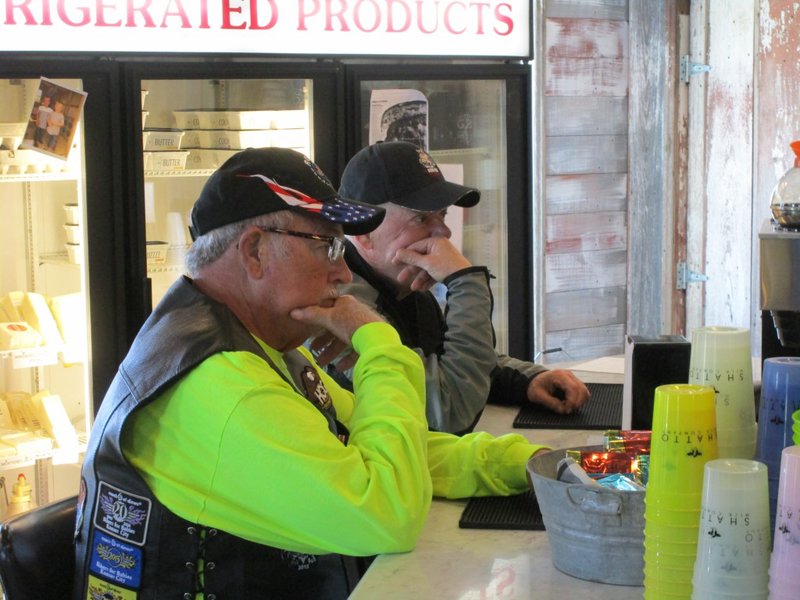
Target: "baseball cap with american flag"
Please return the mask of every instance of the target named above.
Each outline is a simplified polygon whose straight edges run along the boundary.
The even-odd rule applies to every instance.
[[[345,234],[356,235],[372,231],[382,222],[385,212],[382,208],[340,196],[320,168],[303,154],[290,149],[271,148],[249,148],[233,155],[209,177],[192,209],[190,229],[193,239],[221,226],[277,211],[290,210],[307,216],[342,225]]]

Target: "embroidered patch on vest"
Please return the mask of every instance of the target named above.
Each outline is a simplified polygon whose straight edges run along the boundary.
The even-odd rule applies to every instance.
[[[291,569],[297,571],[304,571],[310,569],[317,561],[317,557],[316,555],[293,552],[283,550],[281,553],[281,560]]]
[[[316,370],[313,367],[307,366],[303,369],[301,376],[307,397],[318,404],[324,411],[330,411],[332,405],[330,397]]]
[[[123,589],[111,583],[106,582],[89,575],[89,579],[88,590],[86,600],[136,600],[138,596],[135,591]]]
[[[98,529],[129,542],[141,546],[145,543],[151,508],[151,501],[144,497],[130,493],[103,482],[99,482],[94,519],[94,526]]]
[[[138,588],[141,584],[142,568],[142,549],[118,540],[101,532],[96,531],[93,536],[91,547],[91,555],[89,565],[90,572],[109,580],[130,587]]]

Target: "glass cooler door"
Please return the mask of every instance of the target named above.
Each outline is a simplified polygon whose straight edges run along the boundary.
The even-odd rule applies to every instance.
[[[364,146],[380,140],[407,140],[425,147],[440,167],[446,179],[476,188],[481,192],[481,201],[472,208],[451,207],[448,211],[448,223],[453,233],[452,239],[472,263],[487,266],[496,279],[491,280],[495,303],[493,320],[497,338],[497,350],[530,359],[530,287],[528,226],[529,222],[528,139],[524,101],[528,84],[526,70],[513,67],[449,66],[448,67],[418,66],[353,66],[348,76],[350,89],[355,96],[351,118],[356,125],[355,138],[350,140],[348,157]]]
[[[0,361],[0,477],[6,489],[0,492],[0,514],[6,514],[8,498],[14,505],[14,485],[22,475],[33,488],[33,503],[44,503],[78,492],[80,457],[93,416],[91,367],[90,300],[88,293],[86,199],[81,102],[81,79],[0,79],[0,233]],[[37,134],[37,115],[51,101],[65,117],[61,128]]]
[[[333,117],[335,106],[330,69],[324,77],[283,68],[280,72],[274,67],[260,64],[246,65],[239,63],[220,68],[196,67],[197,77],[185,68],[155,73],[143,66],[137,76],[133,93],[140,102],[143,182],[141,192],[143,203],[146,272],[150,285],[150,300],[154,307],[175,280],[184,272],[184,259],[191,241],[188,228],[190,210],[207,178],[232,155],[244,148],[276,146],[292,148],[323,164],[333,165],[332,151],[322,151],[323,162],[319,160],[315,138],[315,95],[327,95],[325,114]],[[329,139],[337,123],[327,119],[325,126]],[[334,148],[333,140],[322,143],[327,148]]]

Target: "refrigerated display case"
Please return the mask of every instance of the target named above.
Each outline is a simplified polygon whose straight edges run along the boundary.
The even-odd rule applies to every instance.
[[[487,266],[493,275],[492,288],[495,300],[493,318],[498,350],[522,359],[532,359],[532,348],[530,205],[530,143],[527,100],[530,89],[529,69],[522,65],[383,65],[347,65],[348,113],[348,157],[369,143],[383,139],[402,139],[425,145],[447,179],[480,189],[482,200],[474,207],[463,210],[453,206],[447,213],[454,240],[473,263]],[[395,121],[394,132],[388,121]]]
[[[125,302],[117,303],[124,290],[110,267],[119,256],[115,243],[121,235],[111,216],[122,198],[113,174],[118,167],[119,130],[115,112],[117,79],[114,67],[49,65],[21,60],[0,68],[0,240],[0,400],[0,473],[6,489],[0,491],[0,514],[12,492],[12,485],[22,473],[32,486],[36,503],[43,503],[78,493],[81,456],[96,408],[125,345],[123,317],[109,308],[124,312]],[[34,143],[35,117],[42,102],[43,75],[61,95],[72,89],[88,95],[84,108],[64,102],[65,125],[54,140],[57,152],[44,152]]]
[[[132,194],[143,201],[137,217],[142,224],[144,245],[140,250],[146,269],[146,312],[156,305],[172,283],[183,273],[183,262],[190,243],[188,224],[190,210],[207,178],[229,157],[239,149],[268,146],[291,147],[315,160],[328,173],[337,168],[337,159],[341,155],[340,74],[337,66],[229,62],[156,66],[152,62],[125,65],[128,97],[140,103],[135,108],[138,135],[130,147],[139,148],[141,175]]]

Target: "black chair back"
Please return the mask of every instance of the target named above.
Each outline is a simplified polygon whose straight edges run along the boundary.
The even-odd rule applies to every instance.
[[[76,495],[9,518],[0,524],[0,584],[7,600],[68,600],[72,595],[74,556],[73,541],[77,501]]]

